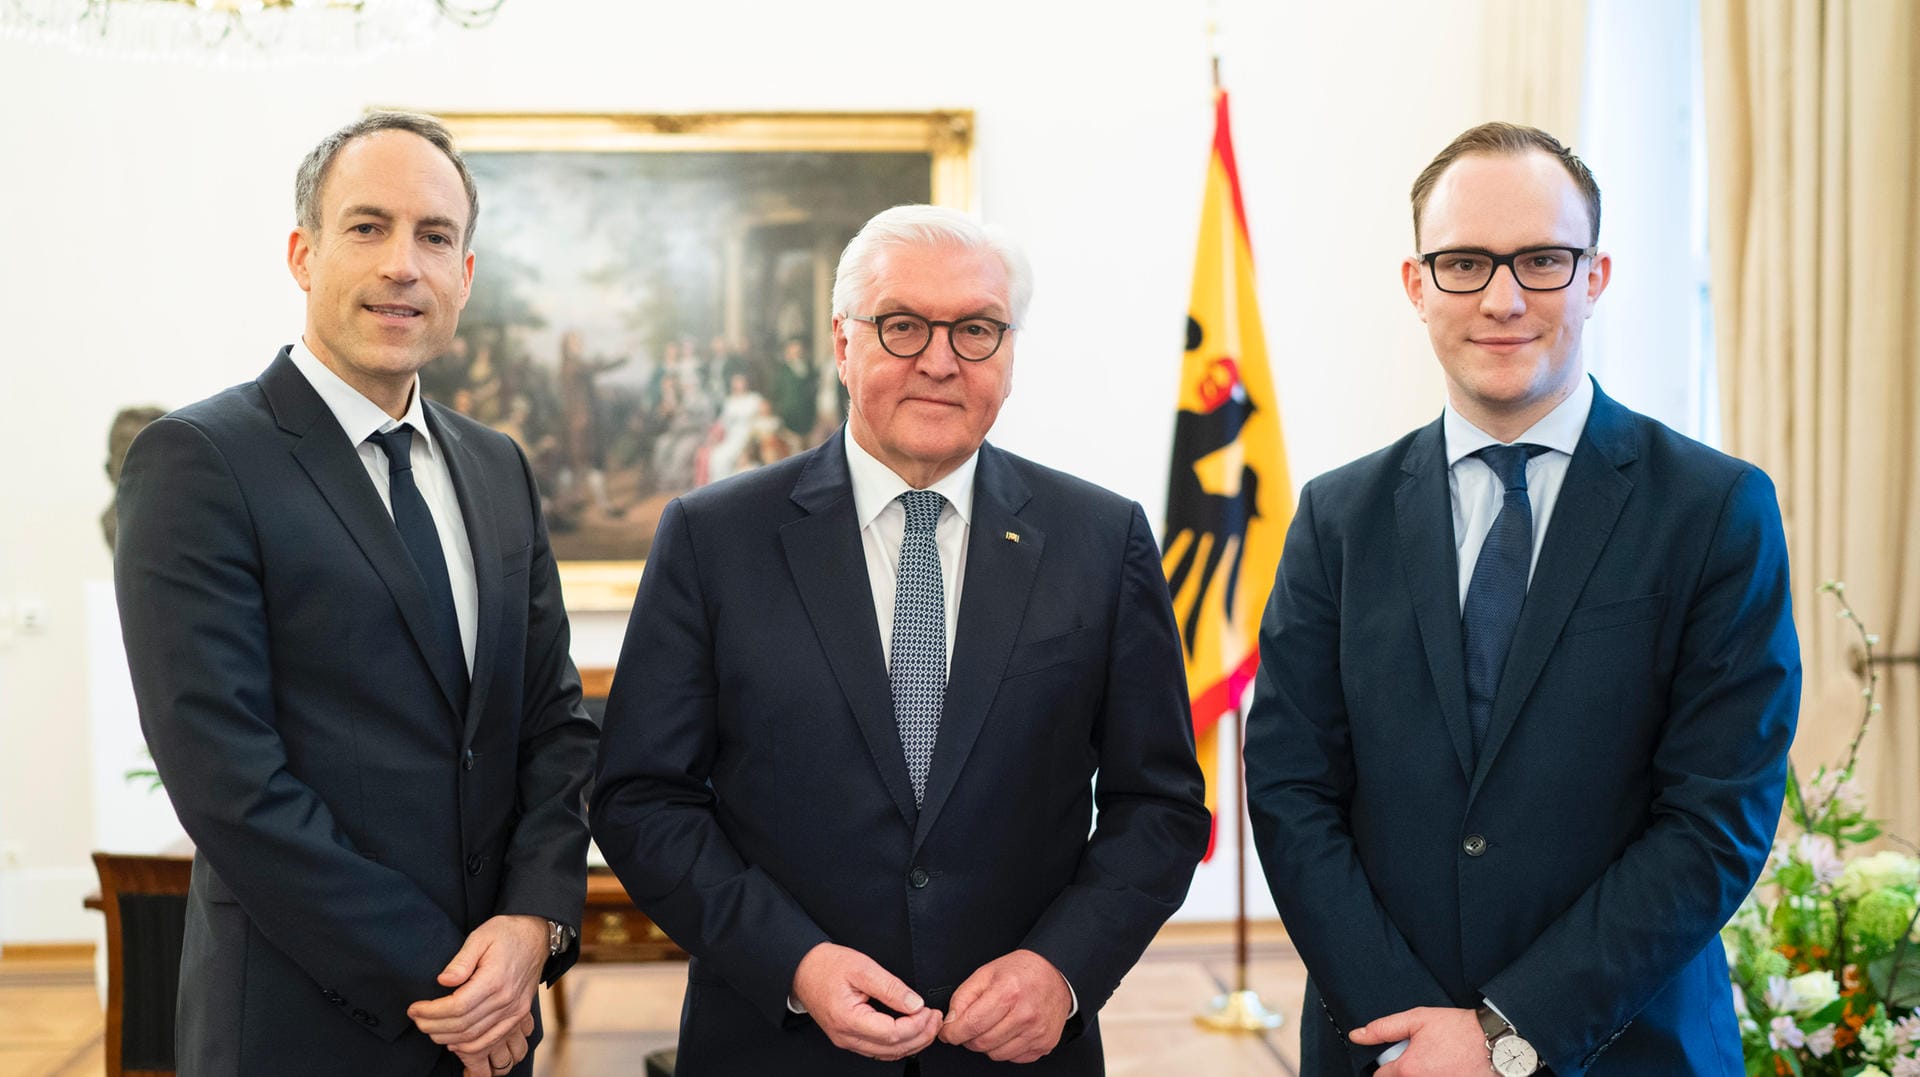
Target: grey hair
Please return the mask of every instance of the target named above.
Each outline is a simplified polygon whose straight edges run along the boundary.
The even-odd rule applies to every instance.
[[[890,247],[957,247],[964,250],[989,251],[999,258],[1008,275],[1009,318],[1016,326],[1024,324],[1034,287],[1030,262],[1016,241],[1004,229],[982,223],[970,215],[950,208],[921,204],[907,204],[889,208],[870,219],[847,245],[837,266],[832,296],[833,314],[842,316],[856,312],[856,308],[871,301],[875,277],[874,264],[881,253]]]
[[[463,251],[470,249],[479,211],[477,188],[462,156],[455,146],[451,132],[440,120],[428,115],[398,111],[376,111],[348,124],[324,138],[303,159],[296,174],[295,187],[296,222],[311,234],[317,234],[321,226],[321,194],[324,183],[338,154],[352,141],[383,131],[393,130],[404,131],[421,137],[443,153],[456,168],[468,200],[469,216],[462,235]]]

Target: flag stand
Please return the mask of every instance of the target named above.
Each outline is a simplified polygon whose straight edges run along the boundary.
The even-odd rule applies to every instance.
[[[1237,701],[1232,711],[1234,755],[1237,778],[1231,823],[1234,837],[1236,903],[1235,928],[1235,988],[1230,992],[1215,996],[1194,1019],[1200,1026],[1211,1031],[1228,1032],[1262,1032],[1280,1027],[1284,1020],[1283,1013],[1269,1007],[1249,985],[1249,923],[1246,907],[1246,851],[1243,839],[1246,798],[1245,791],[1243,712]]]

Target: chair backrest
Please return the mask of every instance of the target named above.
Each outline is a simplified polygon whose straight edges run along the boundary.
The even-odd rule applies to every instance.
[[[174,1022],[191,866],[191,857],[128,855],[95,852],[93,858],[101,885],[101,906],[106,918],[108,983],[106,1025],[106,1072],[112,1077],[138,1077],[174,1073]]]

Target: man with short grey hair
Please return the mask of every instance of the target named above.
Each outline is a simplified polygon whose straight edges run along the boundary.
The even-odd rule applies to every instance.
[[[197,846],[181,967],[176,1044],[178,1071],[198,1077],[318,1074],[528,1076],[540,1032],[534,993],[573,962],[585,888],[583,790],[597,737],[568,654],[568,626],[530,468],[510,439],[420,397],[419,368],[447,350],[471,284],[477,195],[448,131],[432,117],[377,112],[327,137],[300,166],[287,264],[307,298],[304,330],[258,378],[154,421],[131,446],[120,482],[116,590],[143,730],[183,826]]]
[[[1181,651],[1154,541],[1139,505],[984,443],[1012,383],[1013,353],[1033,287],[1024,256],[1002,235],[953,210],[911,205],[880,213],[846,248],[834,288],[835,362],[851,408],[847,428],[813,451],[677,498],[660,522],[614,680],[591,817],[598,844],[639,906],[692,954],[678,1063],[692,1077],[870,1074],[1102,1073],[1097,1011],[1183,896],[1209,835],[1186,703]]]

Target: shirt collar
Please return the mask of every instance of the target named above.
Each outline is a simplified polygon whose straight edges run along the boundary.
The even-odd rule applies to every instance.
[[[296,338],[289,354],[295,366],[306,378],[332,413],[352,444],[357,447],[372,434],[386,432],[404,423],[412,428],[414,435],[432,454],[433,439],[425,420],[417,374],[409,400],[408,410],[401,420],[395,420],[382,409],[342,379],[311,352],[302,339]]]
[[[1590,378],[1583,376],[1571,394],[1513,442],[1536,444],[1572,456],[1587,423],[1594,395],[1593,383]],[[1498,439],[1478,428],[1458,412],[1449,399],[1443,415],[1443,425],[1449,469],[1464,458],[1484,448],[1502,443]]]
[[[857,521],[861,530],[865,530],[888,504],[912,487],[893,470],[866,451],[852,435],[850,423],[842,430],[853,491]],[[963,524],[969,525],[978,454],[977,448],[963,463],[928,488],[943,495],[959,515]]]

